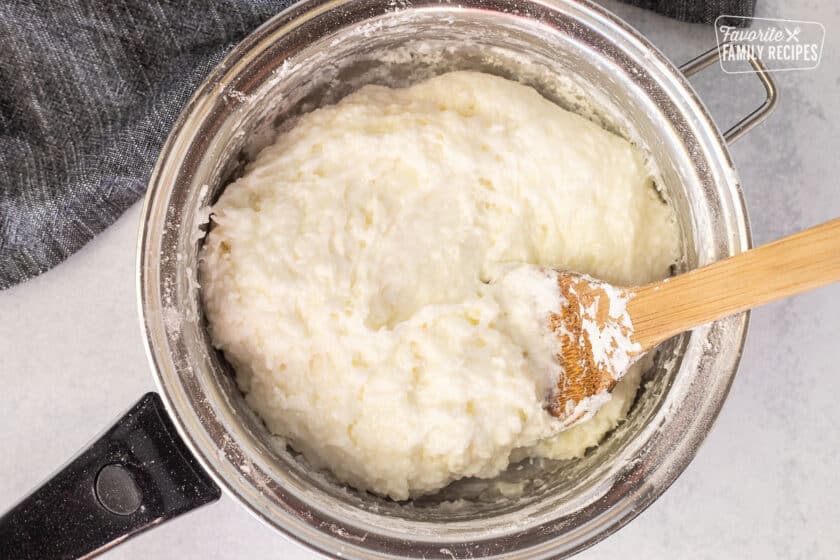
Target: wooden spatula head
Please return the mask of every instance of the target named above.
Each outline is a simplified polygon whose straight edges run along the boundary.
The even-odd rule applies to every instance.
[[[561,367],[561,373],[557,386],[548,403],[548,411],[567,425],[578,423],[591,417],[609,397],[610,391],[641,353],[642,347],[632,341],[632,326],[626,304],[632,296],[631,292],[581,274],[556,271],[558,291],[561,303],[559,312],[550,314],[550,327],[559,341],[558,359]]]

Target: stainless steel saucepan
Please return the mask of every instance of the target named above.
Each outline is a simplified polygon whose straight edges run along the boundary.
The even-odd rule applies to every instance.
[[[718,321],[672,340],[659,355],[626,421],[580,460],[527,462],[501,476],[522,491],[506,498],[491,482],[462,481],[429,498],[399,503],[350,489],[315,469],[271,435],[247,407],[224,360],[211,347],[201,310],[197,261],[208,206],[273,130],[298,114],[332,101],[369,82],[401,86],[451,69],[475,69],[514,78],[536,87],[544,96],[642,144],[660,172],[659,183],[678,212],[685,255],[676,272],[711,263],[749,248],[749,232],[740,187],[727,147],[770,112],[776,89],[758,61],[752,61],[768,95],[764,104],[725,134],[721,134],[686,78],[716,60],[716,49],[678,69],[631,27],[596,5],[573,0],[461,0],[457,3],[431,0],[311,0],[295,5],[266,23],[238,46],[215,69],[185,107],[161,153],[150,182],[143,213],[138,252],[139,304],[148,353],[160,394],[149,394],[100,439],[0,520],[0,557],[18,559],[87,557],[179,513],[219,498],[221,488],[271,527],[326,555],[360,559],[505,557],[526,559],[566,557],[598,541],[630,521],[664,492],[692,459],[723,404],[737,367],[747,326],[746,314]]]

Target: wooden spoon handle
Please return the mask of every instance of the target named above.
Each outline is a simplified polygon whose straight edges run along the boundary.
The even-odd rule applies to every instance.
[[[676,277],[642,286],[632,290],[635,294],[628,304],[628,311],[634,327],[633,339],[647,351],[669,337],[710,321],[840,280],[840,217],[823,224]]]

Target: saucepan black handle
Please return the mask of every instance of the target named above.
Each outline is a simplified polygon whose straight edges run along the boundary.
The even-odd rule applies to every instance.
[[[219,498],[220,490],[194,458],[178,434],[157,393],[148,393],[106,432],[43,485],[0,518],[0,560],[48,560],[90,558],[146,529]]]

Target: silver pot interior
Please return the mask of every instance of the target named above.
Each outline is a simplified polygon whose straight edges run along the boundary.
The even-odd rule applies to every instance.
[[[274,19],[239,46],[213,74],[184,111],[157,164],[146,205],[139,258],[141,303],[150,353],[164,398],[191,448],[226,489],[266,522],[322,551],[354,557],[473,557],[518,552],[529,558],[570,553],[614,531],[654,500],[687,465],[717,414],[734,375],[746,325],[745,316],[724,320],[669,341],[652,361],[643,387],[626,421],[583,458],[571,461],[526,461],[506,471],[497,481],[463,480],[430,497],[400,503],[356,491],[315,470],[282,441],[271,436],[247,406],[223,357],[212,349],[201,310],[197,261],[208,206],[257,150],[301,114],[337,100],[368,82],[400,87],[449,70],[468,69],[493,73],[530,84],[546,97],[643,146],[659,171],[658,184],[677,212],[683,235],[683,258],[674,273],[738,253],[749,243],[737,181],[719,134],[681,75],[642,39],[595,7],[573,3],[503,2],[463,2],[460,7],[438,2],[394,3],[364,0],[355,2],[307,2]]]

